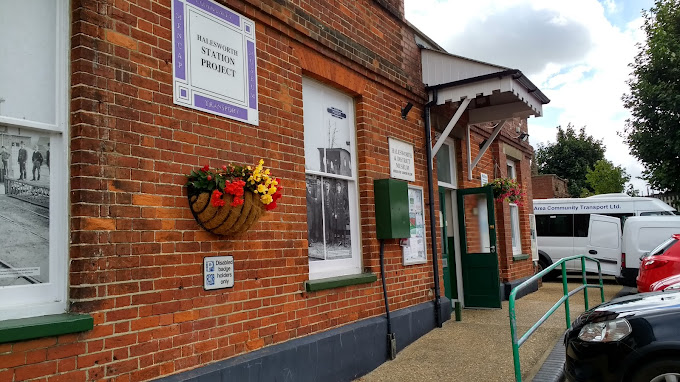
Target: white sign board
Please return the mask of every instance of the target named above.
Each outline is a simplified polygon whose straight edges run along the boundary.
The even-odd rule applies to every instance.
[[[408,181],[415,181],[414,158],[414,154],[413,145],[392,138],[388,138],[390,165],[390,177]]]
[[[207,290],[230,288],[234,286],[234,263],[233,256],[219,256],[215,257],[204,257],[203,265],[204,273],[204,289]]]
[[[256,125],[258,125],[258,109],[255,22],[211,0],[172,0],[173,28],[173,92],[175,104],[184,106]]]
[[[481,182],[481,186],[486,186],[484,185],[488,184],[488,174],[484,173],[481,173],[480,176]]]
[[[427,258],[425,234],[425,221],[423,197],[423,188],[409,185],[408,191],[409,213],[410,236],[406,241],[406,245],[402,246],[403,254],[403,265],[422,264],[427,262]]]

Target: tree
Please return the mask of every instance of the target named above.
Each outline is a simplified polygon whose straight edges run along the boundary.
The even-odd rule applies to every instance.
[[[634,62],[630,65],[633,69],[632,77],[628,82],[630,93],[623,96],[624,105],[631,111],[631,118],[627,120],[626,127],[621,135],[629,146],[633,155],[640,160],[645,167],[642,176],[653,188],[663,191],[680,191],[680,0],[656,0],[655,6],[643,14],[645,20],[643,28],[647,38],[646,44],[639,45],[639,50]]]
[[[588,185],[593,189],[594,194],[613,193],[620,193],[624,192],[626,183],[630,180],[630,175],[620,166],[616,166],[611,162],[607,160],[600,160],[595,163],[594,169],[587,171],[586,178]]]
[[[545,145],[539,144],[536,154],[536,160],[540,174],[554,174],[568,180],[568,191],[572,197],[580,197],[584,188],[591,193],[595,191],[587,184],[586,175],[589,170],[593,169],[596,162],[604,159],[605,147],[601,140],[597,140],[585,133],[585,127],[581,128],[578,134],[570,123],[564,130],[561,126],[557,127],[556,143]]]

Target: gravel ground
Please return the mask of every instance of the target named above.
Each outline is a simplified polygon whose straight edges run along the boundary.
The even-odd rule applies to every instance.
[[[400,352],[395,360],[388,361],[367,375],[356,380],[358,382],[381,382],[404,381],[413,382],[451,380],[473,382],[514,381],[514,371],[507,300],[502,306],[502,310],[463,309],[462,322],[457,322],[453,319],[444,323],[443,327],[435,329]],[[560,307],[520,348],[520,361],[522,368],[523,380],[528,380],[540,367],[546,355],[550,352],[565,330],[566,326],[565,311],[564,307]],[[539,291],[524,297],[516,302],[518,338],[524,334],[562,295],[562,282],[543,283]],[[570,298],[570,313],[572,322],[584,309],[583,291]],[[605,300],[611,300],[622,287],[610,281],[605,283]],[[590,308],[601,302],[598,289],[589,289]],[[569,282],[569,290],[576,288],[579,284]]]

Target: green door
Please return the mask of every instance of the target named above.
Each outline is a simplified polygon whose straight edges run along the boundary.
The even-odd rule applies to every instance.
[[[464,302],[466,307],[501,308],[498,260],[496,249],[495,218],[494,217],[493,192],[490,186],[478,188],[457,190],[458,211],[461,243],[461,254]]]

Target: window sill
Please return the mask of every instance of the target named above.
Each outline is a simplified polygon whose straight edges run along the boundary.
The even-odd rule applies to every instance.
[[[363,274],[350,275],[327,278],[315,280],[309,280],[305,282],[305,288],[307,292],[311,292],[348,286],[375,282],[377,280],[377,276],[372,273],[361,273]]]
[[[93,317],[86,314],[75,314],[65,313],[54,315],[0,321],[0,343],[13,342],[38,338],[56,336],[65,334],[82,332],[91,330],[93,327]]]
[[[513,255],[513,261],[519,261],[528,259],[532,256],[529,254],[516,254],[518,255]]]

